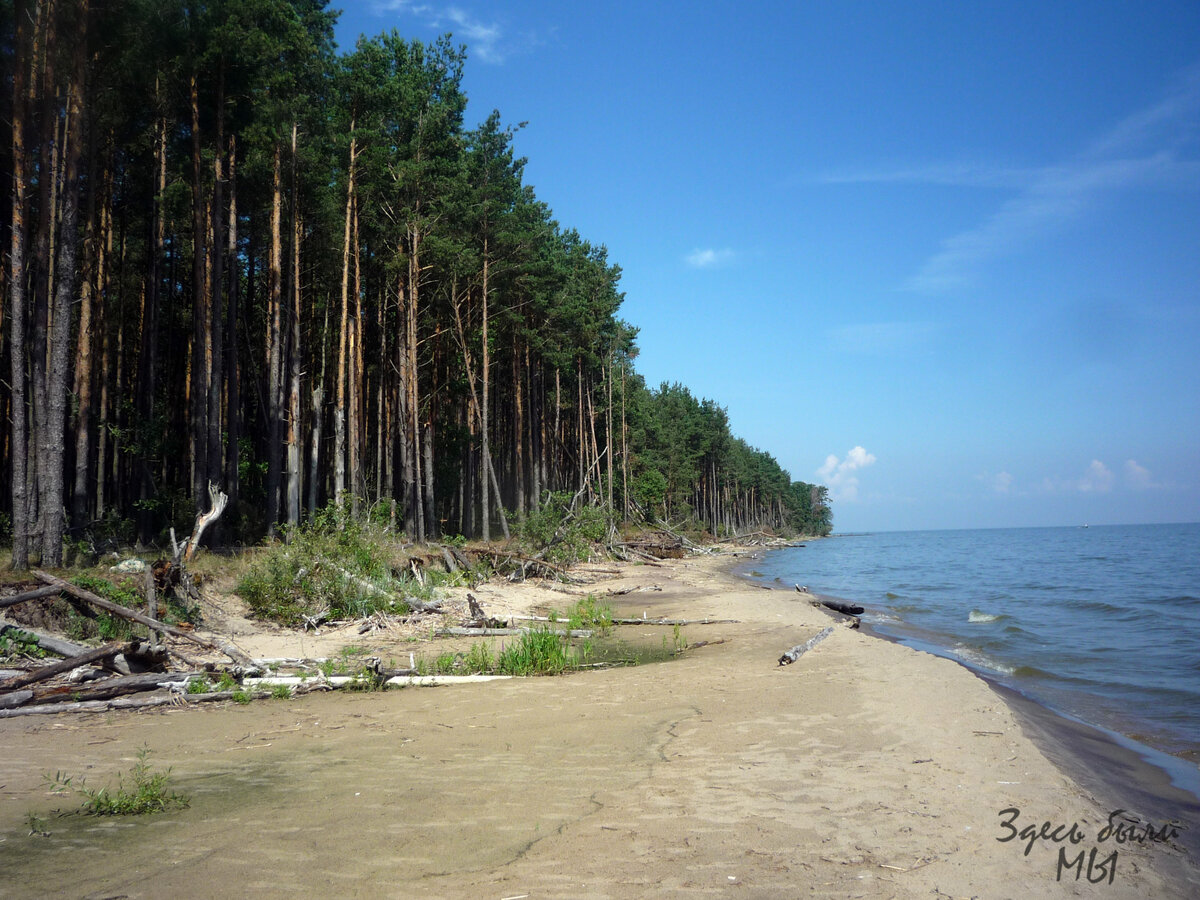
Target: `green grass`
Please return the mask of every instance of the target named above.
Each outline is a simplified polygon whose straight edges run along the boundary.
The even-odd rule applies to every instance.
[[[613,626],[613,607],[609,604],[600,602],[594,596],[590,594],[580,600],[565,612],[569,629],[592,629],[604,634]]]
[[[496,671],[501,674],[524,676],[533,675],[554,675],[561,674],[573,665],[574,658],[564,637],[548,629],[523,632],[518,641],[502,649],[496,661]]]
[[[55,792],[73,791],[84,798],[79,812],[90,815],[105,816],[144,815],[189,806],[189,798],[172,790],[169,786],[170,767],[164,771],[153,771],[149,763],[150,751],[147,746],[137,752],[137,761],[129,772],[121,775],[116,788],[89,788],[83,778],[75,778],[60,772],[46,777]]]

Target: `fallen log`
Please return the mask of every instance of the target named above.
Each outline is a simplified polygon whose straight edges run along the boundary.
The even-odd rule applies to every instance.
[[[121,697],[109,700],[96,700],[65,703],[54,703],[20,707],[13,709],[0,709],[0,718],[8,718],[33,715],[50,715],[69,712],[106,712],[112,710],[149,708],[163,706],[185,707],[198,702],[222,701],[234,699],[235,693],[254,699],[265,699],[271,696],[269,692],[264,691],[244,692],[225,691],[206,694],[183,695],[173,692],[141,697]]]
[[[539,629],[513,627],[446,627],[439,630],[435,633],[439,636],[503,636],[518,635],[535,632]],[[593,636],[593,631],[589,629],[552,629],[540,629],[561,636],[576,638],[587,638]]]
[[[111,699],[129,694],[155,690],[164,684],[185,682],[196,673],[151,673],[139,675],[114,677],[84,686],[76,685],[64,685],[42,686],[33,688],[33,701],[37,703],[49,703],[71,701],[75,702]]]
[[[135,643],[131,642],[122,644],[114,642],[78,655],[53,663],[0,683],[0,693],[7,692],[48,679],[58,674],[71,671],[84,665],[122,653],[132,653]]]
[[[850,616],[858,616],[864,613],[864,607],[854,604],[831,600],[820,599],[816,605]]]
[[[13,596],[0,599],[0,609],[5,608],[36,599],[57,595],[60,592],[51,587],[43,587],[20,593]]]
[[[10,624],[11,623],[0,623],[0,635],[8,635],[13,636],[17,633],[23,633],[35,639],[39,647],[58,656],[66,657],[77,656],[93,649],[84,645],[80,645],[30,627]]]
[[[711,619],[693,620],[660,618],[656,619],[636,618],[621,618],[612,618],[612,624],[631,625],[688,626],[723,624],[739,624],[741,620],[723,619]]]
[[[19,707],[33,698],[33,691],[28,689],[12,691],[0,697],[0,710],[4,710]]]
[[[239,664],[251,665],[250,657],[230,643],[220,643],[203,638],[193,633],[179,629],[114,603],[91,592],[42,571],[33,569],[33,574],[41,580],[91,604],[128,620],[137,622],[165,634],[186,640],[205,648],[222,652]]]
[[[813,606],[827,608],[846,615],[855,616],[862,615],[865,610],[862,606],[855,604],[836,600],[831,598],[817,597],[817,600],[811,601]],[[810,593],[807,587],[796,584],[795,588],[798,593],[806,594]]]
[[[810,650],[822,641],[831,635],[835,630],[833,626],[828,626],[802,644],[794,647],[782,655],[779,659],[778,664],[782,666],[793,663],[806,652]]]

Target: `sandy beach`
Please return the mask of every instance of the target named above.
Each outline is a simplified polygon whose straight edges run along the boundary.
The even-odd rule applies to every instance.
[[[1084,789],[1049,760],[999,694],[961,665],[851,630],[795,592],[766,590],[733,577],[730,553],[647,565],[607,564],[586,570],[589,583],[563,586],[487,584],[474,592],[492,615],[502,617],[641,586],[611,600],[620,614],[738,620],[683,628],[687,642],[713,641],[672,661],[554,677],[348,694],[137,713],[34,717],[0,720],[0,895],[7,897],[415,896],[487,898],[697,896],[786,897],[1191,897],[1200,892],[1200,872],[1168,843],[1144,839],[1146,827],[1108,828],[1112,798]],[[44,774],[65,771],[104,785],[129,768],[142,746],[192,801],[187,809],[135,819],[55,818],[49,811],[74,805],[49,793]],[[352,630],[312,635],[234,627],[233,638],[253,656],[323,655],[351,642],[396,659],[429,649],[383,630],[361,638]],[[834,624],[834,632],[791,666],[777,665],[780,654]],[[651,644],[672,631],[634,625],[620,631]],[[29,835],[29,813],[44,815],[49,836]]]

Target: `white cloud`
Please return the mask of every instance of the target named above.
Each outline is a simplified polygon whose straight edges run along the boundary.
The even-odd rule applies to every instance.
[[[1144,467],[1140,465],[1133,459],[1128,459],[1124,466],[1125,481],[1132,487],[1136,489],[1147,489],[1155,486],[1151,478],[1150,472]]]
[[[986,475],[981,478],[988,484],[992,491],[998,494],[1010,494],[1014,481],[1014,476],[1006,471],[1002,471],[994,475]]]
[[[467,43],[473,57],[483,62],[498,64],[505,62],[506,52],[503,46],[506,34],[498,22],[485,22],[459,6],[449,6],[441,7],[433,4],[413,2],[409,0],[381,0],[374,5],[377,12],[407,14],[423,19],[426,26],[435,30],[450,30],[454,35]]]
[[[1186,191],[1200,189],[1200,162],[1195,157],[1192,141],[1194,123],[1200,112],[1200,64],[1186,68],[1163,100],[1128,116],[1068,161],[1055,165],[1025,167],[964,163],[844,172],[822,176],[822,183],[909,183],[1007,189],[1017,192],[977,226],[944,239],[940,247],[906,283],[906,288],[922,292],[937,292],[967,284],[981,263],[1015,250],[1079,217],[1105,193],[1140,186],[1155,186]]]
[[[1114,479],[1113,474],[1103,462],[1093,459],[1084,476],[1077,483],[1078,490],[1085,493],[1103,493],[1109,491],[1112,487]]]
[[[697,248],[686,257],[686,262],[690,265],[697,268],[708,268],[720,265],[731,261],[734,255],[733,250],[727,248],[721,249],[707,248],[703,249]]]
[[[877,458],[860,446],[856,446],[847,453],[845,460],[841,460],[834,454],[829,454],[817,473],[829,489],[831,498],[835,500],[854,501],[858,498],[859,479],[854,473],[875,463]]]

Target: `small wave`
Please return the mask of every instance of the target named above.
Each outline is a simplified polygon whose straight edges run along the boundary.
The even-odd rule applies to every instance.
[[[1009,617],[1002,614],[995,614],[987,613],[977,609],[973,609],[968,616],[968,622],[974,624],[998,622]]]
[[[891,591],[887,591],[885,595],[886,598],[890,600],[901,599],[901,595]]]
[[[958,644],[951,650],[954,654],[969,665],[984,669],[990,672],[1006,676],[1012,676],[1016,670],[1012,667],[992,659],[976,649],[962,644]]]
[[[1179,595],[1177,596],[1167,597],[1157,601],[1159,604],[1177,606],[1191,606],[1200,603],[1200,598],[1189,595]]]
[[[902,621],[899,617],[891,615],[885,612],[874,611],[876,612],[867,613],[862,616],[862,620],[872,625],[883,625],[896,624]]]
[[[927,607],[919,603],[905,603],[891,606],[893,610],[900,613],[919,613],[927,611]]]

